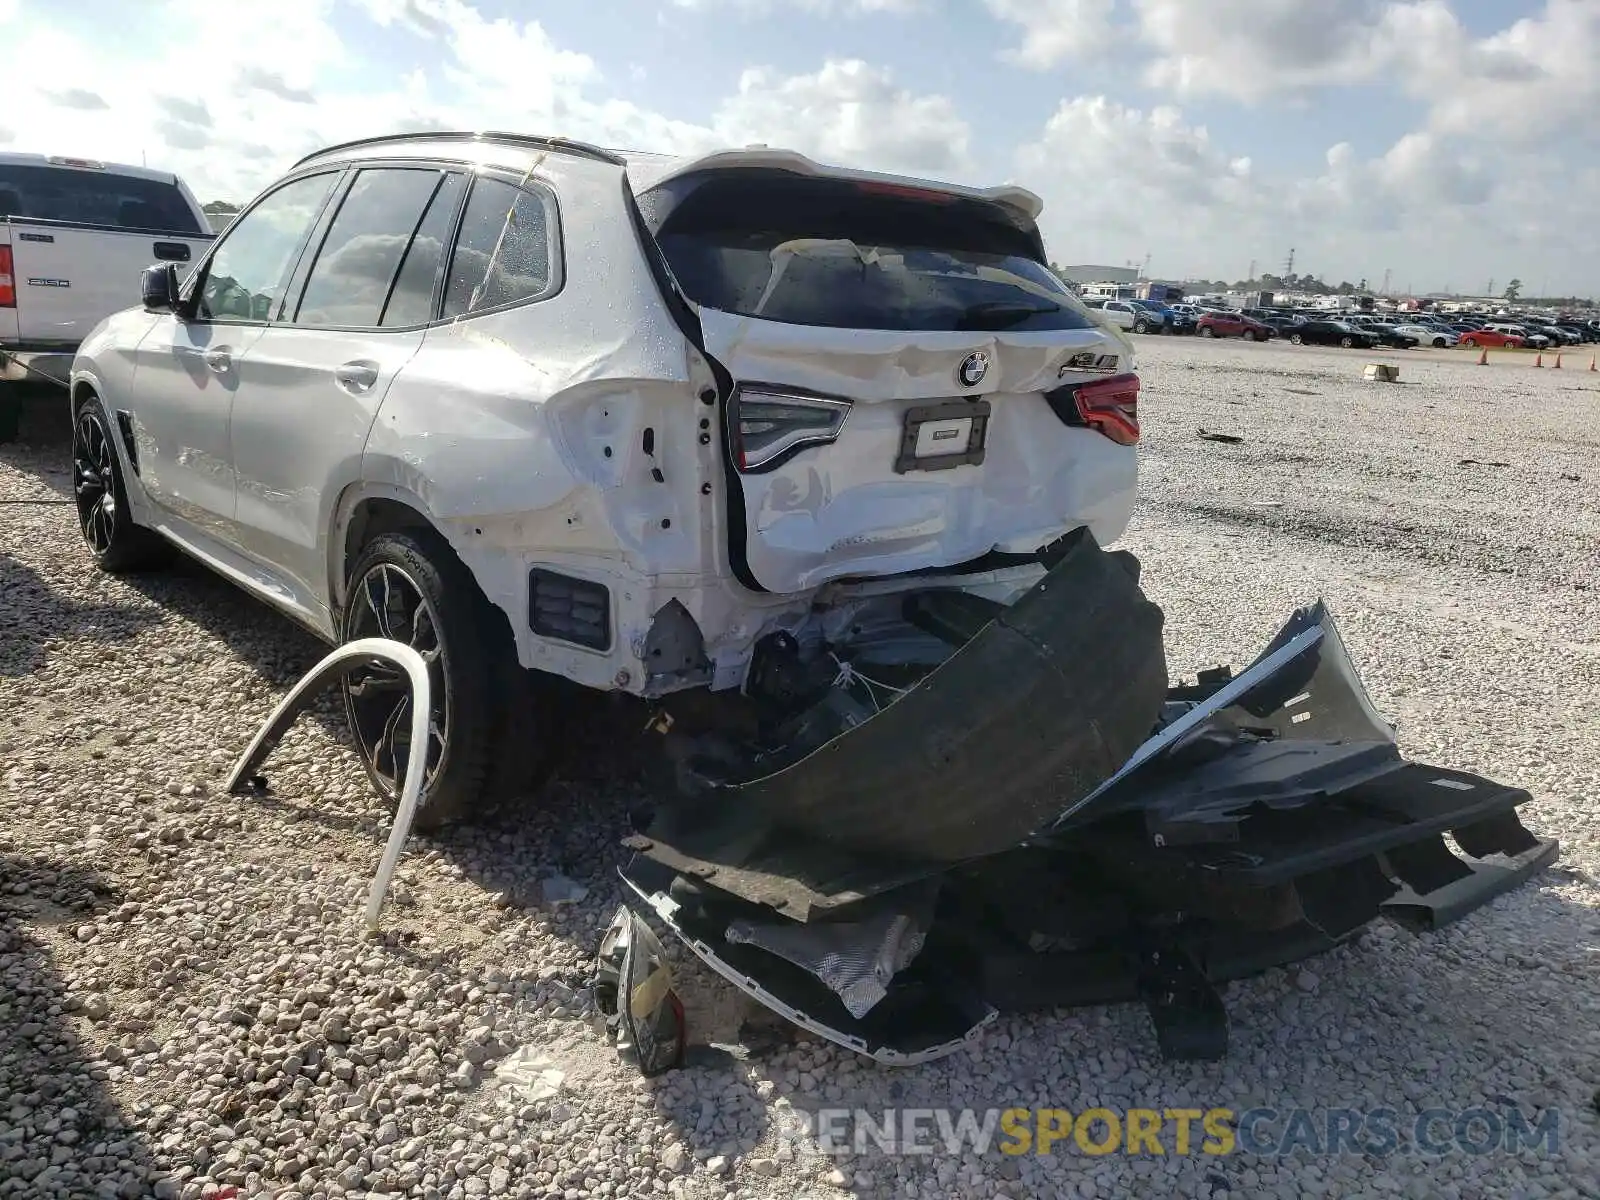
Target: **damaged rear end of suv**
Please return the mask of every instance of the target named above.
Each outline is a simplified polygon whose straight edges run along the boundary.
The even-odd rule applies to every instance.
[[[1229,1044],[1219,983],[1338,946],[1380,915],[1423,929],[1455,919],[1553,860],[1557,847],[1530,834],[1515,815],[1526,791],[1402,758],[1393,728],[1375,712],[1322,602],[1294,613],[1266,649],[1237,676],[1222,667],[1185,686],[1169,684],[1160,609],[1141,593],[1137,559],[1105,548],[1127,525],[1136,468],[1138,382],[1124,341],[1094,326],[1044,267],[1031,198],[960,198],[925,187],[755,169],[692,171],[641,196],[641,208],[693,316],[692,335],[716,376],[729,486],[730,565],[742,586],[761,592],[813,591],[806,616],[762,628],[741,686],[729,693],[664,698],[655,724],[677,769],[677,792],[633,839],[623,877],[634,898],[731,983],[812,1032],[890,1064],[924,1061],[959,1049],[1002,1011],[1143,999],[1165,1055],[1215,1059]]]

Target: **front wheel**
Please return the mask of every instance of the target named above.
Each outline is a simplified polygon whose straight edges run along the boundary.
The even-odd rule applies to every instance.
[[[1140,334],[1148,333],[1150,327],[1148,323],[1143,321],[1136,321],[1133,327],[1134,332]]]
[[[1341,338],[1340,343],[1341,347],[1346,348],[1351,348],[1354,344],[1353,338],[1349,336],[1345,336]]]
[[[549,730],[541,728],[538,706],[517,703],[531,698],[503,615],[486,600],[468,570],[432,530],[409,529],[380,535],[364,548],[351,574],[340,623],[344,641],[375,636],[400,641],[418,651],[428,665],[432,692],[425,780],[414,820],[419,831],[435,830],[470,816],[515,787],[527,784],[549,758]],[[342,688],[347,717],[371,782],[390,803],[398,801],[410,752],[411,698],[403,673],[375,664],[347,677]]]
[[[1298,346],[1303,344],[1303,338],[1301,334],[1297,333],[1290,334],[1291,343]]]
[[[135,524],[131,516],[121,464],[105,409],[98,397],[90,396],[79,407],[74,424],[72,451],[74,497],[81,535],[97,566],[108,573],[122,573],[155,565],[166,557],[167,545],[158,535]]]
[[[1447,343],[1445,339],[1441,337],[1436,337],[1433,341],[1434,348],[1445,348]]]
[[[1214,331],[1210,326],[1201,328],[1200,332],[1203,337],[1212,338],[1216,336]]]
[[[1257,339],[1257,335],[1254,331],[1248,330],[1243,333],[1244,340],[1251,342],[1255,342]]]

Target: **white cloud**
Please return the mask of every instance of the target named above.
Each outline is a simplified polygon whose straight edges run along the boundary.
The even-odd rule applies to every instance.
[[[1117,34],[1114,18],[1117,0],[984,0],[985,6],[998,19],[1021,27],[1022,39],[1020,45],[1005,52],[1004,58],[1030,69],[1043,70],[1070,59],[1080,59],[1107,49],[1114,44]]]
[[[775,11],[796,10],[816,15],[835,15],[856,16],[878,14],[905,15],[924,10],[928,7],[929,0],[672,0],[673,5],[683,9],[708,11],[731,10],[747,16],[769,14]]]
[[[919,95],[899,86],[889,72],[857,60],[829,61],[816,73],[785,77],[762,67],[743,72],[737,95],[724,102],[713,119],[713,128],[721,140],[736,145],[758,142],[797,149],[830,161],[907,173],[941,175],[956,170],[966,157],[970,130],[950,99],[939,95]]]

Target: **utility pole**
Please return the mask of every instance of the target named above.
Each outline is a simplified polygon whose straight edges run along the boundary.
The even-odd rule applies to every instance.
[[[1493,277],[1491,277],[1486,286],[1484,296],[1491,298],[1494,296],[1494,287],[1495,281]]]
[[[1250,261],[1248,273],[1246,278],[1248,282],[1253,282],[1256,278],[1257,260],[1253,259]]]
[[[1295,258],[1295,248],[1290,247],[1286,261],[1284,275],[1286,279],[1293,275],[1293,271]]]

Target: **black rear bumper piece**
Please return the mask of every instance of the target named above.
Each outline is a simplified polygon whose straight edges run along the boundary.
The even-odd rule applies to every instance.
[[[1480,906],[1554,860],[1558,847],[1529,833],[1515,814],[1530,794],[1471,774],[1406,761],[1367,697],[1324,605],[1298,610],[1256,661],[1240,673],[1207,672],[1198,685],[1167,689],[1159,610],[1142,596],[1127,556],[1104,553],[1086,534],[1073,543],[1036,588],[977,632],[943,665],[881,713],[780,772],[664,810],[631,845],[638,852],[621,874],[634,896],[734,985],[813,1032],[886,1063],[924,1062],[962,1047],[1003,1011],[1144,1000],[1169,1058],[1217,1058],[1227,1051],[1227,1018],[1215,985],[1336,947],[1381,914],[1416,929],[1436,928]],[[887,920],[915,939],[886,947]]]

